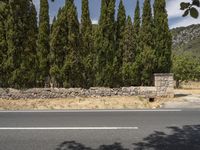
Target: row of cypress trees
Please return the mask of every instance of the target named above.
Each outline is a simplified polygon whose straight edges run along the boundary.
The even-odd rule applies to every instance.
[[[88,88],[92,86],[98,86],[115,87],[137,85],[151,85],[152,81],[153,73],[166,73],[170,72],[171,64],[171,35],[169,30],[167,13],[165,8],[166,3],[165,0],[155,0],[154,5],[154,16],[152,16],[151,0],[145,0],[143,8],[142,19],[140,13],[139,0],[137,0],[133,24],[130,16],[127,17],[123,1],[120,0],[117,17],[115,20],[115,0],[101,0],[101,13],[98,25],[93,25],[90,18],[89,5],[88,0],[82,0],[82,9],[81,24],[79,22],[75,5],[73,0],[66,0],[65,6],[60,9],[51,26],[49,22],[49,7],[48,0],[40,0],[39,27],[37,23],[37,14],[32,0],[5,0],[0,2],[0,85],[4,87],[24,88],[35,87],[44,87],[46,83],[50,83],[57,87],[81,87]]]

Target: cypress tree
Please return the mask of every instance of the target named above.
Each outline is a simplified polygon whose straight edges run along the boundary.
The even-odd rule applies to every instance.
[[[30,1],[24,0],[19,1],[15,0],[9,2],[9,10],[6,28],[7,28],[7,32],[6,34],[8,46],[7,59],[5,66],[8,73],[8,82],[11,88],[12,87],[17,88],[32,87],[34,83],[34,63],[34,58],[32,57],[34,54],[34,50],[33,46],[30,41],[34,39],[35,38],[31,39],[33,38],[29,34],[32,27],[31,21],[33,24],[32,17],[32,4]]]
[[[49,75],[49,62],[48,58],[50,46],[49,45],[50,26],[49,21],[49,9],[48,0],[40,0],[40,6],[39,23],[39,29],[37,45],[37,49],[38,65],[38,71],[37,79],[39,83],[39,86],[44,86],[45,82],[47,79]]]
[[[50,70],[51,82],[55,85],[53,86],[62,87],[63,85],[63,77],[62,70],[64,63],[67,51],[67,48],[68,24],[67,20],[68,10],[67,6],[68,7],[65,3],[65,5],[61,10],[60,8],[60,13],[58,13],[57,18],[53,26],[52,31],[50,38],[50,63],[51,65]]]
[[[134,31],[133,30],[133,26],[131,21],[131,17],[129,15],[126,22],[125,30],[123,34],[123,38],[122,40],[123,46],[122,44],[123,56],[122,74],[123,80],[123,85],[126,86],[130,86],[135,85],[135,80],[133,72],[133,67],[135,60],[135,55],[134,40],[133,35],[132,37]]]
[[[134,68],[132,68],[133,74],[132,74],[134,78],[134,80],[133,85],[137,85],[137,86],[141,85],[141,75],[140,73],[142,68],[138,65],[140,65],[139,63],[140,55],[139,57],[140,53],[141,46],[140,42],[141,44],[140,36],[141,24],[140,11],[140,7],[139,0],[137,0],[136,6],[135,9],[134,17],[133,30],[133,36],[132,34],[134,41],[133,40],[133,45],[135,52],[135,61],[132,67]]]
[[[50,35],[52,32],[56,21],[56,17],[54,16],[51,26],[51,28]]]
[[[114,30],[115,24],[115,20],[114,16],[115,12],[115,0],[102,0],[101,14],[100,17],[99,25],[95,41],[95,48],[97,52],[96,65],[96,85],[99,86],[112,86],[113,84],[113,63],[115,44],[115,35],[113,34],[115,29]]]
[[[118,11],[117,17],[116,28],[116,42],[117,48],[120,46],[118,46],[123,37],[123,33],[125,28],[126,20],[126,15],[125,8],[123,4],[123,2],[124,1],[120,0]]]
[[[135,39],[134,42],[135,40],[134,44],[136,50],[137,49],[138,51],[139,47],[140,39],[139,35],[140,31],[140,22],[141,24],[140,17],[140,7],[139,0],[137,0],[135,11],[134,16],[134,25],[133,23],[134,28],[134,32],[133,37]]]
[[[6,33],[6,25],[8,9],[7,10],[8,6],[7,3],[1,2],[0,0],[0,87],[5,87],[6,85],[7,80],[6,77],[7,77],[6,74],[6,70],[4,66],[6,64],[4,64],[6,60],[6,55],[8,47],[7,48]]]
[[[171,33],[169,29],[168,21],[168,17],[166,9],[166,4],[165,0],[155,0],[154,7],[154,16],[155,34],[155,46],[157,61],[156,70],[154,70],[158,73],[169,73],[171,68],[172,63],[171,59],[172,39]]]
[[[140,57],[139,61],[140,60],[138,64],[141,69],[142,67],[142,69],[140,73],[141,73],[141,84],[147,86],[151,86],[153,81],[154,66],[156,59],[154,51],[150,46],[145,45],[143,48],[143,50],[140,54],[139,57]]]
[[[26,25],[26,34],[27,32],[25,43],[26,41],[23,53],[21,55],[21,60],[20,71],[22,75],[22,82],[23,80],[22,86],[27,88],[30,87],[35,87],[36,83],[36,49],[37,31],[37,13],[34,5],[32,2],[28,2],[30,3],[27,3],[27,19],[25,23]]]
[[[69,3],[69,7],[67,16],[68,22],[68,35],[67,40],[68,38],[67,48],[67,53],[64,64],[63,68],[64,82],[64,87],[82,87],[84,83],[83,84],[83,79],[82,70],[84,69],[81,60],[81,50],[80,35],[78,18],[76,8],[73,0],[68,1],[66,2]]]
[[[139,55],[136,61],[136,68],[138,76],[141,77],[140,85],[151,85],[153,82],[153,75],[155,67],[155,62],[153,58],[151,57],[155,57],[154,40],[154,31],[153,20],[152,16],[151,5],[150,0],[145,0],[144,3],[142,18],[142,23],[140,32],[140,36]],[[143,56],[146,54],[148,56]],[[140,73],[138,75],[138,70]],[[148,60],[145,60],[146,59]],[[150,61],[151,60],[153,61]]]
[[[82,45],[82,57],[84,65],[84,74],[85,86],[88,87],[93,86],[94,78],[94,70],[93,66],[94,60],[94,45],[92,31],[92,23],[90,17],[89,9],[89,5],[88,0],[82,0],[82,10],[81,23],[81,27]]]
[[[145,0],[144,3],[143,10],[142,19],[142,23],[140,33],[140,37],[141,45],[142,49],[145,45],[152,47],[153,49],[154,45],[154,36],[153,32],[154,33],[152,13],[151,5],[150,1],[152,0]]]
[[[113,65],[113,74],[115,75],[113,81],[113,86],[116,87],[120,87],[122,84],[122,70],[123,54],[123,43],[122,41],[125,27],[126,21],[126,14],[124,6],[122,0],[120,0],[118,11],[117,17],[116,28],[116,45],[115,49],[116,49],[114,56],[115,54]]]

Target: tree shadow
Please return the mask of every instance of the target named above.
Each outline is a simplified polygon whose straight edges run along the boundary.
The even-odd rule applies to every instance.
[[[138,143],[134,143],[135,147],[136,146],[135,150],[200,150],[200,125],[195,125],[191,126],[187,125],[188,126],[183,126],[182,128],[176,127],[168,127],[172,132],[172,134],[167,134],[163,132],[155,131],[154,133],[143,139],[143,141]]]
[[[156,131],[145,138],[144,138],[142,142],[134,143],[133,144],[134,150],[200,150],[200,125],[185,125],[187,126],[179,127],[174,127],[176,126],[166,128],[173,132],[171,132],[168,134],[164,132],[158,131]],[[124,148],[121,143],[115,143],[111,145],[100,145],[98,148],[94,149],[86,146],[82,144],[75,141],[65,141],[58,146],[56,150],[130,150],[125,148]]]
[[[123,147],[120,143],[115,143],[111,145],[102,145],[98,147],[100,148],[95,149],[89,148],[91,147],[86,147],[86,146],[80,143],[78,143],[74,141],[66,141],[62,143],[55,149],[58,150],[129,150],[124,148]]]

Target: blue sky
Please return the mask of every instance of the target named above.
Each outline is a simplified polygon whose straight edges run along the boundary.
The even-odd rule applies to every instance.
[[[192,24],[196,24],[200,23],[200,18],[196,19],[194,19],[190,17],[181,17],[183,12],[179,10],[180,5],[179,7],[181,1],[192,1],[190,0],[166,0],[167,2],[167,6],[166,8],[168,12],[169,18],[169,22],[170,28],[178,27],[183,26],[187,26]],[[100,13],[101,0],[89,0],[90,6],[90,12],[91,18],[93,23],[97,23]],[[50,10],[49,11],[51,19],[57,14],[58,9],[64,5],[64,1],[66,0],[55,0],[57,1],[53,3],[49,1]],[[127,15],[129,15],[133,18],[136,1],[137,0],[123,0],[126,10]],[[80,20],[81,12],[81,0],[74,0],[76,5],[79,17]],[[39,11],[39,4],[40,0],[33,0],[35,4],[38,11]],[[119,3],[119,0],[116,0],[116,11]],[[144,0],[140,0],[140,3],[142,9],[143,1]]]

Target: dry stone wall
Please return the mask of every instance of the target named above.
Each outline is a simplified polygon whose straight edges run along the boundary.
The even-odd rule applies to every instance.
[[[141,96],[149,98],[164,97],[173,97],[174,95],[173,80],[173,74],[155,74],[155,86],[149,87],[131,87],[113,88],[97,87],[93,87],[89,89],[75,88],[71,88],[67,89],[63,88],[36,88],[24,90],[18,90],[9,88],[7,89],[0,89],[0,98],[3,99],[44,99],[57,98],[61,98],[88,97],[97,97],[118,96]]]

